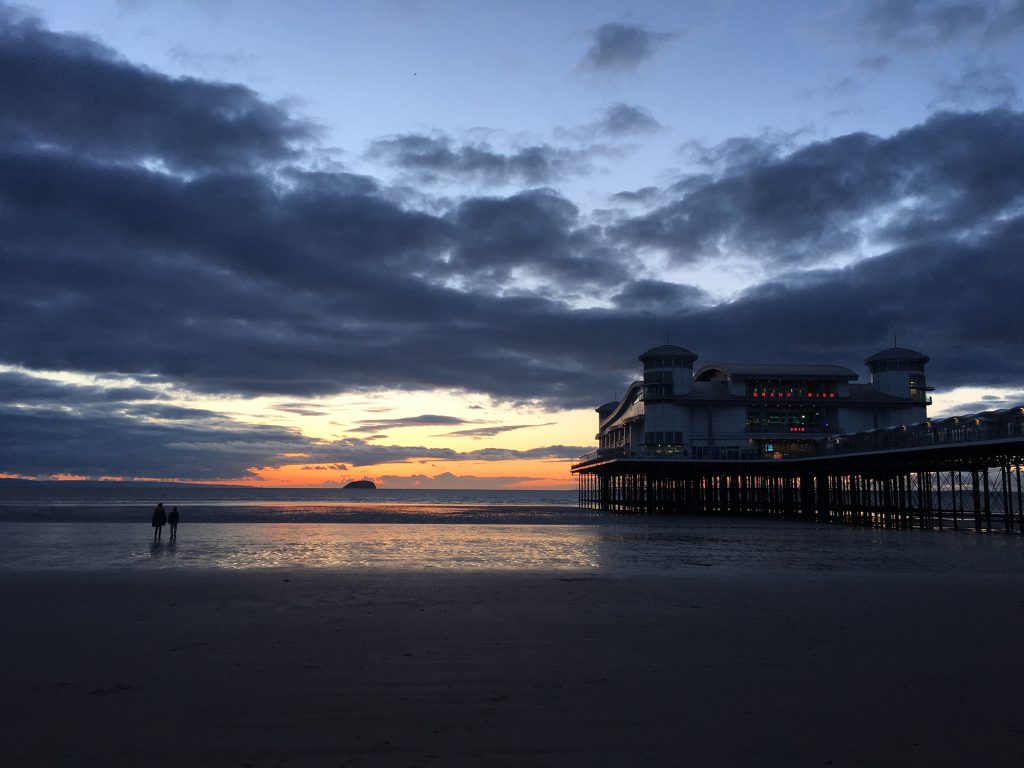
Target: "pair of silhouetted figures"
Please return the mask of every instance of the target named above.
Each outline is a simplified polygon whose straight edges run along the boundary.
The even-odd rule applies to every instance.
[[[165,524],[170,524],[170,531],[169,542],[176,542],[177,528],[179,520],[179,515],[177,507],[173,507],[172,511],[166,515],[162,502],[155,507],[152,518],[152,525],[154,529],[154,542],[160,541],[162,536],[162,529]]]

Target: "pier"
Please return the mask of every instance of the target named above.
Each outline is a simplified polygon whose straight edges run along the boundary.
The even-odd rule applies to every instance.
[[[636,514],[748,515],[893,528],[966,529],[981,533],[1024,533],[1024,406],[1010,409],[822,439],[797,454],[773,458],[735,459],[724,453],[706,458],[693,458],[657,448],[644,450],[600,449],[581,457],[571,470],[578,478],[580,507]]]

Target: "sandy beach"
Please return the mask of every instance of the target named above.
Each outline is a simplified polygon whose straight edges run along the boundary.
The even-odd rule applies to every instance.
[[[7,572],[0,574],[0,602],[4,607],[2,691],[6,703],[0,761],[3,765],[161,765],[316,766],[520,765],[1019,766],[1024,760],[1020,659],[1024,573],[962,571],[818,572],[796,569],[693,569],[664,573],[431,571],[302,569]]]

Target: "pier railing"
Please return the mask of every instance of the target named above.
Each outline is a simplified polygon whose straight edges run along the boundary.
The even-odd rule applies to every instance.
[[[780,461],[857,453],[876,452],[1022,438],[1024,434],[1024,405],[1007,409],[929,421],[913,425],[881,429],[849,434],[837,434],[821,438],[815,443],[806,443],[804,452],[785,455],[763,455],[752,449],[723,446],[707,448],[675,446],[631,446],[597,449],[579,457],[573,466],[580,466],[597,461],[618,458],[660,459],[673,460],[687,459],[734,460],[771,460]],[[731,434],[718,434],[717,439],[726,441],[738,436]]]
[[[821,446],[819,455],[830,455],[927,447],[1019,438],[1024,437],[1024,407],[1016,407],[1008,409],[930,421],[919,424],[850,434],[828,439]]]

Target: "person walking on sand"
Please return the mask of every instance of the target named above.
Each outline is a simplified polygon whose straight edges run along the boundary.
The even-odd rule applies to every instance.
[[[170,527],[170,534],[169,541],[172,542],[176,541],[177,529],[179,518],[178,508],[175,505],[168,516],[167,521]]]
[[[162,529],[167,520],[162,502],[160,502],[154,510],[152,518],[152,525],[154,528],[154,543],[160,540],[162,533]]]

